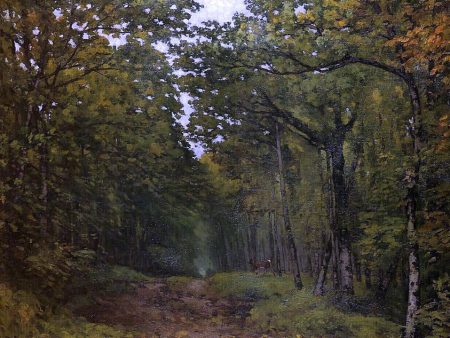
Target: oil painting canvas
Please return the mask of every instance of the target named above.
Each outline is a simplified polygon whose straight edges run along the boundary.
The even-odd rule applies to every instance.
[[[450,338],[450,86],[449,1],[440,0],[0,0],[0,338],[353,338]]]

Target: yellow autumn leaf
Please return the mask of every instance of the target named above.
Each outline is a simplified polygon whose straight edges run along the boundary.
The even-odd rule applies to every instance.
[[[339,27],[343,27],[347,24],[346,20],[339,20],[337,23]]]

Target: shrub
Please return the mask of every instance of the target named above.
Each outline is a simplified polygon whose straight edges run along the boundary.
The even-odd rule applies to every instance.
[[[322,297],[313,296],[311,292],[312,281],[308,278],[304,278],[305,287],[300,292],[294,288],[291,276],[275,277],[271,275],[258,275],[247,273],[219,273],[210,278],[211,287],[218,295],[241,298],[255,302],[247,321],[251,325],[256,326],[259,330],[267,332],[276,332],[291,336],[299,335],[303,337],[357,337],[364,338],[399,337],[400,327],[396,324],[380,317],[366,316],[353,312],[349,312],[336,307],[334,303],[336,295],[332,293]]]
[[[51,317],[46,321],[39,322],[40,334],[39,338],[48,338],[52,337],[65,338],[83,338],[87,337],[92,338],[131,338],[135,336],[132,333],[124,331],[120,329],[101,324],[91,323],[82,318],[76,318],[69,312],[65,312]]]
[[[0,284],[0,337],[24,337],[35,336],[37,332],[36,326],[37,316],[40,312],[40,305],[36,297],[31,294],[24,291],[13,291],[7,284]]]

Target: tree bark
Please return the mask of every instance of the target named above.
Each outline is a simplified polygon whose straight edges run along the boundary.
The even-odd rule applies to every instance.
[[[40,146],[39,152],[40,150],[40,170],[41,186],[39,199],[41,203],[42,210],[40,216],[40,230],[43,237],[50,233],[49,217],[48,212],[48,153],[47,146],[45,143]]]
[[[332,239],[333,243],[332,248],[333,270],[333,286],[335,290],[339,290],[341,286],[341,282],[339,266],[339,244],[335,236],[336,235],[332,233]]]
[[[281,267],[281,254],[280,249],[278,232],[277,225],[275,219],[275,212],[273,209],[270,213],[270,217],[271,229],[273,244],[273,255],[272,260],[273,268],[275,272],[278,276],[282,276]]]
[[[365,267],[364,271],[365,279],[365,284],[367,289],[371,289],[372,288],[371,277],[371,269],[369,267]]]
[[[399,261],[395,260],[391,263],[390,262],[387,272],[380,278],[375,296],[379,301],[383,301],[385,298],[390,285],[395,276],[397,270],[398,262]]]
[[[414,169],[407,171],[405,178],[407,189],[406,207],[407,223],[408,253],[409,257],[408,261],[409,273],[408,302],[404,338],[414,338],[416,335],[416,316],[419,305],[419,285],[420,277],[418,252],[419,248],[416,231],[417,223],[417,205],[419,198],[418,186],[419,180],[421,163],[420,158],[422,146],[423,131],[419,92],[412,75],[410,75],[407,81],[411,102],[413,117],[413,122],[411,126],[411,136],[413,140],[414,152]]]
[[[284,221],[288,243],[289,249],[289,257],[291,262],[293,277],[294,275],[294,284],[297,289],[302,289],[303,286],[301,278],[300,267],[299,261],[297,253],[297,249],[294,238],[290,221],[288,202],[287,200],[285,183],[284,178],[284,172],[282,155],[281,146],[281,137],[278,123],[276,123],[276,148],[278,163],[279,174],[279,178],[281,201],[283,212]]]
[[[319,296],[323,295],[325,291],[324,288],[328,268],[332,253],[332,238],[331,235],[326,244],[325,250],[320,268],[313,292],[314,295]]]
[[[349,294],[353,294],[353,274],[351,262],[350,237],[347,226],[348,198],[349,200],[348,192],[346,188],[344,172],[345,162],[343,150],[345,131],[339,121],[336,126],[336,131],[329,143],[327,147],[330,152],[331,158],[331,169],[333,190],[334,194],[335,216],[335,230],[338,246],[338,261],[341,289]]]

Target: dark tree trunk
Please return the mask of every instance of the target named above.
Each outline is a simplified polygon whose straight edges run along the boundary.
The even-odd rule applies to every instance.
[[[364,271],[365,279],[365,284],[367,289],[371,289],[372,288],[371,277],[371,269],[369,267],[365,267]]]
[[[48,151],[47,146],[45,143],[41,145],[39,150],[40,154],[40,170],[41,186],[39,198],[41,205],[42,210],[40,217],[40,229],[41,233],[44,237],[51,232],[49,221],[49,217],[48,210],[49,212],[48,201]]]
[[[272,252],[273,252],[272,256],[272,260],[273,268],[274,272],[280,276],[282,275],[281,266],[281,255],[280,248],[278,231],[277,227],[275,214],[275,210],[270,211],[270,216],[271,234],[273,247]]]
[[[286,190],[284,178],[284,172],[282,155],[281,146],[281,137],[278,123],[276,123],[276,149],[278,161],[281,202],[282,205],[284,221],[289,249],[289,257],[291,262],[293,277],[294,275],[294,284],[297,289],[301,289],[303,286],[301,278],[300,267],[299,261],[297,253],[297,249],[291,226],[290,219],[288,203],[286,194]]]
[[[308,253],[307,256],[307,270],[309,273],[312,278],[313,276],[313,265],[312,261],[311,254]]]
[[[339,258],[338,260],[339,254],[339,247],[338,242],[335,236],[335,234],[332,234],[332,241],[333,243],[332,248],[333,268],[333,286],[335,290],[339,290],[341,284],[340,280],[339,265]]]
[[[350,237],[347,225],[348,202],[349,198],[347,189],[345,183],[345,176],[344,172],[345,162],[343,148],[345,133],[341,124],[336,125],[336,132],[327,148],[330,152],[331,158],[332,182],[333,186],[335,211],[335,229],[333,229],[336,235],[338,246],[338,263],[340,279],[341,289],[348,293],[353,294],[353,274],[351,261]]]
[[[362,281],[362,277],[361,266],[360,261],[356,255],[354,255],[353,258],[355,268],[356,278],[357,281],[360,282]]]
[[[382,275],[379,281],[375,297],[380,301],[383,301],[385,298],[388,290],[391,283],[395,278],[396,273],[398,264],[396,259],[391,264],[390,262],[388,269],[386,273]]]
[[[313,290],[313,294],[319,296],[323,295],[325,291],[324,289],[326,278],[326,276],[328,268],[332,253],[332,238],[331,235],[326,244],[325,251],[323,256],[322,261],[316,282]]]

